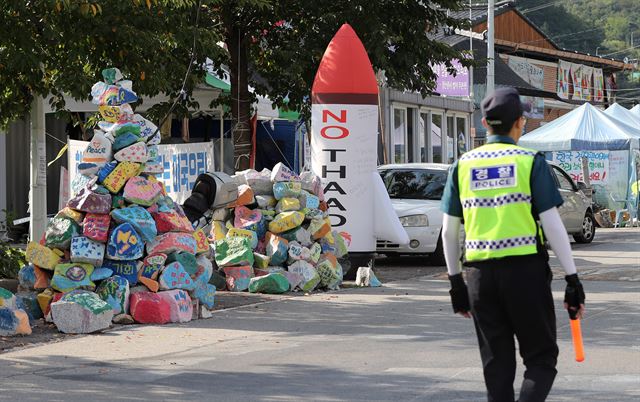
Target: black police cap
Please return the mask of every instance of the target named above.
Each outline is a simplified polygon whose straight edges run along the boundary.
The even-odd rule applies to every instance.
[[[490,126],[496,128],[502,128],[509,130],[517,119],[521,117],[524,113],[529,111],[529,105],[523,104],[520,100],[520,96],[517,90],[511,87],[502,87],[497,89],[491,94],[484,98],[481,103],[481,107],[482,115]]]

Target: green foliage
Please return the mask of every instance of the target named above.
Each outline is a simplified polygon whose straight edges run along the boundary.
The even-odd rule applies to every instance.
[[[12,247],[6,243],[0,242],[0,279],[17,279],[18,275],[18,272],[22,266],[26,264],[24,251],[20,249]]]
[[[27,114],[34,94],[51,95],[51,103],[55,110],[65,110],[64,93],[82,101],[88,98],[93,83],[101,79],[101,69],[112,66],[120,68],[125,77],[134,81],[134,89],[140,96],[153,96],[163,92],[172,97],[177,95],[190,60],[194,34],[195,0],[73,0],[39,1],[11,0],[0,9],[0,24],[4,27],[0,39],[0,127]],[[196,55],[186,89],[189,94],[196,84],[202,82],[205,73],[204,62],[207,57],[213,59],[215,65],[220,65],[228,56],[216,43],[222,38],[214,26],[211,6],[204,5],[201,9],[200,23],[196,35]]]

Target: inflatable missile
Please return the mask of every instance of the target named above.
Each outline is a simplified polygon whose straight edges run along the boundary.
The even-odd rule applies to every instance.
[[[378,84],[370,61],[362,43],[350,25],[344,23],[329,43],[318,68],[312,88],[312,128],[311,143],[313,172],[322,179],[332,225],[351,234],[352,241],[349,247],[349,253],[370,253],[375,251],[377,238],[400,244],[407,244],[409,239],[394,210],[384,185],[377,171],[378,119]]]

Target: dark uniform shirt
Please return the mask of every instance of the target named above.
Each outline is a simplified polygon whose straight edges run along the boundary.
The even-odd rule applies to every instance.
[[[532,212],[535,219],[538,219],[539,214],[552,208],[561,206],[563,201],[549,167],[542,153],[536,153],[534,160],[530,179],[532,200]],[[463,218],[463,210],[459,195],[458,180],[458,160],[451,166],[450,171],[443,195],[441,205],[441,210],[448,215]],[[510,136],[494,135],[490,135],[486,143],[501,143],[516,144]]]

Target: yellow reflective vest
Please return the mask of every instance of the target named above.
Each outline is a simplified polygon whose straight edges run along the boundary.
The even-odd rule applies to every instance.
[[[538,250],[538,226],[532,214],[530,177],[536,152],[512,144],[498,143],[491,143],[466,153],[458,161],[458,183],[460,199],[463,209],[464,226],[466,234],[465,243],[465,259],[469,262],[514,256],[536,254]]]

